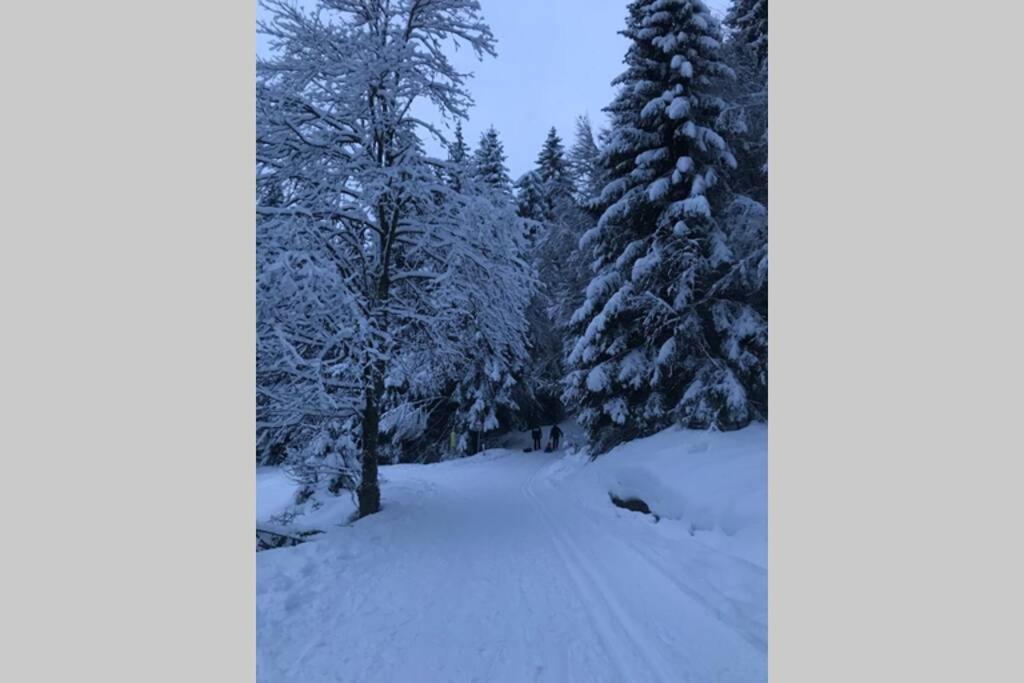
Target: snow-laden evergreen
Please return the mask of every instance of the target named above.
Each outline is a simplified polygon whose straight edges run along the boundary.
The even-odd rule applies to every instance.
[[[456,410],[451,426],[459,436],[456,446],[457,453],[474,452],[480,448],[483,435],[502,427],[498,412],[504,409],[508,415],[516,411],[514,396],[527,357],[526,308],[533,289],[533,272],[524,258],[526,247],[522,222],[517,214],[503,148],[496,130],[492,126],[483,135],[476,151],[464,161],[461,176],[468,179],[465,191],[476,197],[479,213],[467,217],[468,227],[479,231],[487,250],[480,259],[460,261],[457,277],[450,279],[455,291],[450,292],[448,301],[456,323],[450,332],[460,353],[453,361],[457,370],[456,383],[450,399]],[[454,156],[448,161],[456,167],[459,163]]]
[[[496,129],[492,125],[482,135],[478,146],[473,156],[473,165],[476,176],[489,187],[510,196],[512,189],[512,184],[506,164],[505,152]]]
[[[530,417],[540,414],[548,420],[558,418],[563,412],[559,398],[564,369],[565,342],[569,317],[579,302],[579,294],[585,284],[584,264],[580,260],[579,239],[593,221],[578,201],[574,170],[561,139],[553,127],[545,139],[533,169],[522,176],[517,183],[518,210],[525,223],[529,246],[529,257],[538,277],[538,288],[527,311],[529,325],[531,354],[526,376],[526,411]]]
[[[567,159],[563,143],[556,129],[551,127],[536,161],[537,178],[541,185],[541,202],[538,215],[533,218],[546,222],[556,222],[561,218],[561,214],[571,203],[574,188],[573,187],[569,160]]]
[[[694,428],[734,429],[765,415],[766,318],[746,297],[721,283],[736,281],[737,260],[722,213],[730,198],[722,179],[736,164],[719,127],[719,116],[728,106],[716,93],[718,81],[735,76],[721,58],[721,35],[718,23],[700,0],[636,0],[630,4],[625,36],[630,39],[625,71],[616,81],[621,90],[608,110],[613,124],[601,159],[609,179],[597,203],[602,213],[597,225],[586,233],[580,243],[592,256],[593,276],[586,289],[586,299],[572,317],[575,336],[568,359],[565,400],[580,409],[579,419],[599,449],[657,430],[675,421]]]
[[[414,103],[429,104],[451,120],[465,117],[471,99],[466,88],[467,75],[455,68],[439,45],[456,41],[481,56],[494,54],[494,40],[474,0],[391,1],[321,0],[310,13],[278,0],[264,2],[271,17],[259,29],[272,41],[273,57],[258,62],[257,105],[259,336],[263,403],[259,428],[279,432],[306,424],[327,446],[319,449],[350,465],[352,451],[360,453],[360,514],[379,509],[377,474],[380,431],[390,426],[388,410],[413,411],[408,400],[442,386],[446,371],[464,360],[464,347],[486,338],[494,355],[515,355],[523,332],[522,305],[529,287],[526,273],[500,236],[508,234],[502,207],[490,195],[457,190],[444,176],[449,165],[424,153],[423,136],[439,133],[411,113]],[[464,318],[474,309],[479,315],[477,328],[467,335]],[[408,415],[391,423],[423,423],[422,416]],[[500,287],[480,286],[494,275],[503,278]]]
[[[580,206],[588,207],[598,198],[606,180],[599,162],[600,152],[589,117],[584,115],[577,118],[574,142],[568,154],[569,167],[575,199]]]
[[[768,0],[734,0],[726,16],[725,25],[734,31],[734,40],[752,51],[756,58],[758,67],[766,67],[768,56]]]
[[[719,117],[720,124],[737,158],[737,166],[730,175],[730,187],[733,192],[749,197],[767,206],[768,133],[767,4],[766,0],[738,0],[726,18],[726,23],[731,29],[725,44],[724,55],[738,78],[720,84],[720,94],[729,104]]]
[[[461,121],[457,121],[452,140],[447,144],[449,166],[446,170],[447,177],[456,191],[461,191],[470,173],[469,163],[470,151],[469,147],[465,141]]]

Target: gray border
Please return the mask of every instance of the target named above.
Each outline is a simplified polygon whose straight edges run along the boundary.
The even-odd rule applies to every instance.
[[[770,365],[769,664],[774,681],[1023,681],[1016,619],[1021,602],[1020,495],[1019,435],[1006,433],[1020,411],[1020,293],[1019,238],[1020,122],[1020,9],[1012,4],[773,2],[771,9],[770,134]]]
[[[3,240],[0,295],[2,302],[3,470],[4,545],[2,615],[6,627],[0,681],[247,681],[255,678],[253,521],[254,495],[254,94],[254,2],[139,3],[123,1],[99,3],[15,3],[5,8],[0,49],[4,63]]]
[[[123,1],[101,5],[18,3],[5,10],[0,55],[5,63],[2,302],[3,505],[5,524],[3,680],[245,681],[254,679],[253,440],[253,2],[152,5]],[[1017,189],[1020,137],[1018,9],[1013,4],[817,3],[776,0],[771,4],[771,188],[770,667],[775,681],[1020,680],[1015,618],[1021,601],[1020,506],[1016,425],[1020,369]]]

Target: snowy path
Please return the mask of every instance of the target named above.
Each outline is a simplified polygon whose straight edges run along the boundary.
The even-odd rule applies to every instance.
[[[765,568],[714,549],[651,518],[579,498],[568,483],[584,464],[578,457],[494,450],[484,456],[429,466],[386,467],[385,511],[310,544],[257,554],[258,679],[269,681],[766,681]]]

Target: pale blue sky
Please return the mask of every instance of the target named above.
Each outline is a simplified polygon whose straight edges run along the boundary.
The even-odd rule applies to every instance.
[[[627,41],[616,32],[624,27],[628,0],[480,0],[483,15],[496,37],[498,56],[478,63],[466,49],[455,55],[456,65],[476,74],[468,85],[476,103],[464,128],[467,142],[475,148],[482,131],[492,124],[497,128],[504,145],[513,179],[531,168],[549,128],[555,125],[567,147],[573,142],[575,117],[588,113],[596,129],[607,121],[601,109],[615,96],[610,81],[621,72]],[[721,16],[732,0],[705,0],[712,11]],[[437,144],[428,143],[428,149],[435,154],[441,153]]]

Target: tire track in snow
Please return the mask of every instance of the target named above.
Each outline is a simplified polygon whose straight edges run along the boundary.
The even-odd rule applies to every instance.
[[[532,494],[528,489],[536,475],[536,473],[521,486],[522,495],[530,504],[535,516],[550,533],[543,537],[554,551],[554,555],[558,557],[567,577],[578,595],[580,604],[610,660],[616,674],[613,680],[620,681],[632,680],[632,669],[618,648],[616,634],[611,631],[608,626],[595,612],[590,601],[590,591],[586,590],[581,580],[556,540],[550,523],[540,510],[538,504]]]
[[[696,543],[689,553],[625,523],[578,506],[588,500],[574,480],[587,463],[572,457],[554,458],[501,453],[486,460],[460,462],[431,469],[397,469],[385,492],[386,511],[332,537],[262,558],[258,594],[260,654],[257,681],[335,681],[341,671],[348,680],[545,681],[592,683],[762,680],[763,658],[734,628],[742,618],[761,625],[759,608],[747,617],[745,605],[757,606],[762,581],[749,568],[740,568],[735,586],[715,573],[734,569],[723,557],[702,555]],[[384,641],[411,655],[397,658]],[[700,597],[719,609],[717,616]]]
[[[565,513],[604,538],[637,556],[651,569],[700,606],[717,621],[763,653],[767,653],[767,640],[762,634],[765,629],[763,624],[743,614],[730,597],[706,580],[702,580],[703,590],[681,579],[679,573],[670,570],[664,556],[648,546],[638,543],[623,535],[609,533],[588,516],[581,514],[575,506],[565,506]],[[698,542],[703,550],[744,568],[748,573],[765,574],[764,568],[741,558],[737,558]],[[717,604],[708,595],[719,595],[723,604]],[[695,572],[698,577],[707,572]],[[711,568],[706,562],[704,567]],[[559,473],[565,468],[558,468]]]
[[[613,657],[622,680],[644,680],[677,681],[678,676],[658,652],[650,647],[640,634],[643,630],[621,605],[607,585],[590,570],[579,547],[554,524],[544,504],[532,489],[537,478],[552,466],[538,470],[521,489],[548,530],[554,547],[582,598],[590,619],[600,630],[599,635],[607,650]],[[626,662],[619,639],[615,637],[612,626],[604,619],[599,618],[590,601],[595,598],[606,606],[608,610],[618,621],[619,631],[637,652],[641,653],[649,670],[655,677],[638,679],[637,674]],[[560,472],[565,466],[554,468]]]
[[[663,555],[646,545],[638,543],[623,535],[610,533],[591,518],[580,512],[578,506],[564,506],[564,513],[602,537],[608,542],[614,543],[639,559],[648,567],[693,601],[717,621],[762,653],[767,653],[767,640],[762,634],[765,629],[763,624],[745,615],[728,595],[706,580],[702,580],[703,590],[681,579],[678,571],[671,571]],[[700,546],[702,550],[744,569],[748,573],[765,574],[765,569],[745,559],[735,557],[702,543],[687,540]],[[553,473],[562,474],[568,467],[553,464],[547,469]],[[720,597],[720,605],[707,596],[716,595]],[[548,487],[555,489],[550,477],[545,477]],[[696,576],[700,577],[708,572],[695,572]],[[706,568],[712,569],[707,563],[703,563]],[[558,480],[566,478],[562,475]]]
[[[737,609],[731,599],[706,581],[707,592],[720,595],[722,599],[731,609],[732,615],[706,597],[705,593],[682,581],[673,573],[666,569],[665,560],[660,554],[624,539],[616,539],[621,543],[628,545],[652,567],[680,590],[703,607],[722,624],[728,627],[763,653],[767,653],[767,641],[760,634],[764,627],[756,620],[743,616],[742,611]]]
[[[611,541],[629,549],[644,561],[649,567],[662,576],[675,587],[699,605],[720,623],[728,628],[763,653],[767,651],[767,641],[758,634],[760,623],[742,616],[732,616],[724,609],[706,597],[705,593],[680,580],[676,574],[667,569],[662,555],[622,537],[606,534]],[[731,607],[733,612],[740,612],[734,608],[731,599],[705,581],[706,592],[720,595],[723,601]],[[592,521],[579,517],[583,522],[596,529],[597,527]]]

